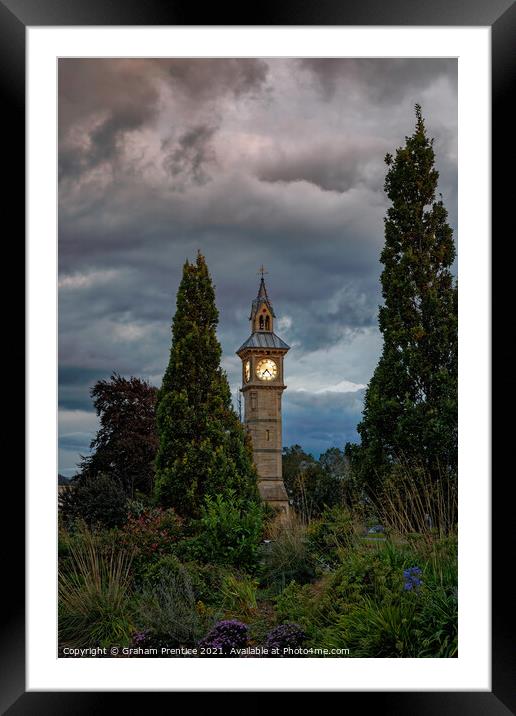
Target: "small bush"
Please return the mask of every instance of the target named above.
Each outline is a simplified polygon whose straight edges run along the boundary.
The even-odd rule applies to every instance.
[[[162,563],[153,578],[149,578],[138,599],[137,612],[136,616],[140,633],[144,632],[146,644],[158,647],[169,647],[195,644],[214,621],[206,612],[198,609],[192,582],[186,568],[178,562],[170,558],[166,564]]]
[[[114,527],[122,525],[127,520],[127,498],[120,483],[106,474],[100,474],[93,476],[82,476],[75,480],[70,486],[60,497],[60,508],[61,516],[65,524],[71,526],[75,520],[83,520],[89,527]]]
[[[185,569],[191,582],[197,604],[202,603],[209,609],[214,609],[220,611],[224,608],[224,599],[223,586],[226,579],[234,576],[229,567],[216,564],[200,564],[196,562],[181,562],[175,554],[169,554],[154,562],[150,562],[142,574],[142,584],[146,586],[155,585],[160,581],[164,573]]]
[[[236,620],[226,620],[217,623],[205,638],[199,642],[199,646],[208,650],[213,650],[213,652],[205,654],[207,656],[222,656],[237,657],[240,655],[232,650],[244,649],[248,644],[248,628],[246,624]]]
[[[120,533],[120,541],[122,546],[134,554],[133,567],[137,580],[141,581],[145,572],[151,564],[157,562],[163,557],[174,553],[174,550],[182,535],[182,521],[172,509],[164,509],[156,507],[145,509],[138,517],[130,516]]]
[[[218,495],[214,498],[206,495],[201,517],[197,524],[197,535],[192,545],[192,555],[204,563],[231,565],[243,570],[252,572],[256,568],[258,557],[258,549],[261,539],[263,523],[261,506],[254,502],[240,500],[232,490],[225,495]]]
[[[341,560],[343,551],[350,549],[354,543],[355,537],[355,528],[352,516],[348,510],[341,507],[334,507],[324,511],[320,518],[309,525],[307,531],[309,549],[321,567],[327,569],[336,566]]]
[[[302,585],[292,582],[276,597],[276,604],[277,618],[281,621],[291,621],[300,625],[305,631],[312,646],[321,646],[320,637],[322,630],[336,621],[340,613],[339,604],[328,585],[328,577],[325,577],[315,584],[308,584]]]

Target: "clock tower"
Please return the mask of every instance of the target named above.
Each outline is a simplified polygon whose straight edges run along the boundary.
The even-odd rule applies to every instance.
[[[282,519],[289,515],[289,505],[287,493],[282,478],[282,429],[281,406],[282,394],[285,389],[283,363],[285,355],[289,349],[288,345],[274,333],[274,324],[275,314],[267,293],[263,276],[265,272],[263,266],[260,270],[261,278],[257,297],[252,301],[250,320],[251,334],[238,350],[237,354],[242,360],[242,391],[244,398],[244,423],[252,438],[253,456],[258,474],[258,489],[262,499],[278,510]]]

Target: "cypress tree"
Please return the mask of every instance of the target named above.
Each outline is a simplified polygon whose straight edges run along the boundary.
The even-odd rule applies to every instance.
[[[172,342],[169,361],[158,396],[157,419],[159,446],[156,459],[156,498],[161,505],[174,507],[181,516],[198,517],[205,497],[228,494],[232,489],[243,500],[258,501],[256,470],[253,463],[251,445],[233,408],[227,378],[220,365],[221,348],[216,335],[218,320],[214,289],[204,256],[199,252],[195,263],[185,262],[177,297],[177,304],[172,326]]]
[[[381,257],[383,268],[381,280],[384,303],[379,310],[379,325],[384,341],[381,358],[366,391],[363,418],[357,427],[362,445],[346,447],[354,468],[363,481],[374,486],[396,461],[423,467],[433,480],[457,468],[457,286],[450,271],[455,255],[452,233],[442,199],[435,200],[438,177],[432,140],[427,137],[420,105],[415,105],[416,123],[414,134],[406,139],[405,146],[397,149],[395,158],[388,154],[385,159],[388,169],[385,182],[385,190],[391,202],[385,220],[385,242]]]

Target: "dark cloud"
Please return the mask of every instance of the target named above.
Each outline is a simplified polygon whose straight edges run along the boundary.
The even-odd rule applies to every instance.
[[[397,58],[393,59],[371,58],[352,59],[328,58],[305,58],[298,61],[301,67],[311,73],[317,82],[324,97],[329,100],[340,90],[348,94],[349,101],[354,102],[358,94],[377,104],[393,104],[413,92],[421,92],[425,86],[442,76],[457,90],[457,64],[455,59],[437,59]]]
[[[59,163],[61,179],[72,179],[100,164],[112,162],[120,150],[125,134],[140,128],[155,117],[158,108],[159,92],[155,82],[148,75],[145,65],[129,60],[101,60],[61,59],[58,64],[59,100]]]
[[[373,138],[358,143],[345,137],[337,137],[332,142],[320,143],[315,142],[311,145],[298,148],[295,152],[281,151],[261,160],[257,169],[257,174],[263,181],[278,182],[308,181],[326,190],[342,192],[346,191],[369,178],[365,168],[372,162],[377,165],[381,163],[382,156],[386,153],[388,146],[385,140]],[[378,179],[372,186],[378,188]]]
[[[216,155],[211,141],[216,129],[205,125],[198,125],[181,134],[177,142],[173,143],[170,139],[163,141],[162,148],[164,153],[163,166],[172,179],[174,188],[183,190],[190,184],[203,185],[210,180],[209,170],[216,164]]]
[[[229,95],[236,97],[260,91],[266,82],[268,67],[263,61],[251,59],[238,61],[233,59],[195,60],[163,60],[61,59],[58,66],[59,78],[59,164],[61,180],[76,179],[82,174],[117,159],[123,150],[125,135],[153,124],[161,108],[160,102],[164,92],[180,95],[189,104],[208,105],[212,115],[217,101]],[[183,141],[188,142],[191,138],[183,136]],[[185,112],[183,106],[177,113]]]
[[[61,181],[59,195],[59,336],[60,470],[73,475],[80,445],[87,446],[98,425],[89,393],[94,382],[111,374],[137,375],[159,386],[169,355],[171,320],[184,261],[203,250],[215,284],[224,364],[234,395],[240,380],[240,362],[234,352],[249,334],[249,307],[258,287],[257,269],[263,262],[268,270],[267,281],[278,318],[275,330],[292,346],[286,360],[284,443],[297,442],[316,453],[352,439],[361,410],[362,394],[376,364],[382,343],[377,325],[381,249],[387,201],[383,191],[386,151],[394,151],[414,127],[413,102],[421,100],[429,133],[434,136],[440,187],[454,229],[456,225],[457,136],[456,62],[427,60],[227,60],[61,60],[59,64],[59,120]]]
[[[265,61],[257,59],[240,59],[225,58],[221,59],[167,60],[155,60],[159,67],[172,81],[173,86],[177,87],[192,98],[195,102],[211,100],[224,95],[231,95],[237,98],[245,94],[260,91],[266,82],[269,68]]]

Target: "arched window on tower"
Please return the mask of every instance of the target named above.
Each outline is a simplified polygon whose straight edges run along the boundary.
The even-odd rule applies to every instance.
[[[264,329],[264,319],[263,315],[260,315],[259,322],[259,329],[262,330]]]
[[[265,329],[266,331],[270,331],[270,317],[268,314],[265,319]]]

